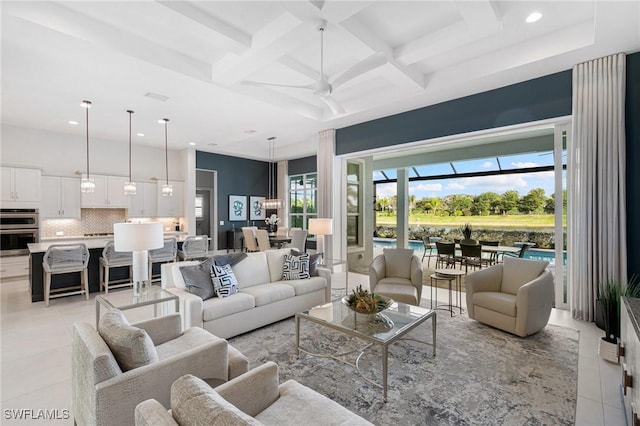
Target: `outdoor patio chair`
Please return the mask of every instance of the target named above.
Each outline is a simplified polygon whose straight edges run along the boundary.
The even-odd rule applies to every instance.
[[[436,268],[443,267],[443,266],[447,268],[451,267],[455,268],[456,261],[455,256],[455,243],[451,242],[443,242],[439,241],[436,242],[437,254]]]

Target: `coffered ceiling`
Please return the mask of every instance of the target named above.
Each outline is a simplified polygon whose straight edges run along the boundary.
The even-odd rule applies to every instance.
[[[134,109],[134,133],[144,133],[134,143],[163,146],[164,132],[157,119],[169,117],[169,147],[181,150],[193,143],[200,150],[268,160],[267,136],[276,136],[276,158],[294,158],[316,153],[318,130],[338,128],[568,69],[576,63],[618,52],[631,53],[640,50],[640,7],[638,1],[365,1],[299,1],[2,1],[2,123],[83,136],[84,124],[80,100],[92,100],[91,130],[94,137],[124,142],[128,136],[128,109]],[[324,20],[324,73],[333,90],[328,101],[314,90],[266,85],[250,85],[247,81],[286,85],[312,85],[320,80],[320,43],[319,20]],[[539,21],[529,24],[524,21],[535,10],[543,15]]]

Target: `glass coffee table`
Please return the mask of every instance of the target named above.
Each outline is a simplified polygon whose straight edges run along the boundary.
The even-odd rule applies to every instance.
[[[175,312],[179,314],[179,297],[176,295],[156,286],[152,286],[148,293],[126,299],[117,293],[102,294],[97,296],[95,300],[96,306],[96,330],[98,327],[100,316],[100,311],[101,305],[109,309],[114,309],[125,310],[137,308],[149,305],[154,305],[154,318],[159,314],[157,309],[160,304],[167,302],[171,302],[175,303]]]
[[[355,367],[363,379],[383,390],[383,401],[387,402],[388,372],[388,349],[390,345],[402,339],[415,341],[432,345],[432,355],[436,356],[436,311],[402,303],[394,302],[391,307],[382,312],[383,317],[376,321],[371,321],[368,315],[356,314],[339,299],[326,304],[317,306],[305,312],[296,313],[295,317],[296,329],[296,352],[299,357],[301,351],[314,356],[330,358]],[[338,331],[347,335],[369,342],[362,348],[339,354],[319,354],[303,349],[300,345],[300,330],[301,320],[310,321]],[[360,359],[366,350],[373,345],[379,345],[382,349],[382,384],[371,380],[362,373],[358,364]],[[431,318],[432,338],[431,343],[413,338],[407,337],[408,333],[427,321]],[[354,363],[349,362],[341,357],[360,351]]]

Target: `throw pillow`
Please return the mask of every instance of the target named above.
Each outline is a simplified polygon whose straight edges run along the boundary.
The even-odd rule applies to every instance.
[[[205,261],[197,265],[183,266],[179,268],[185,283],[185,287],[189,292],[198,296],[202,299],[206,300],[216,296],[216,293],[213,284],[211,274],[211,268],[214,262],[212,258],[210,258]]]
[[[306,253],[299,256],[294,256],[290,254],[286,254],[284,257],[283,274],[283,280],[287,280],[306,279],[310,278],[309,269],[309,254]]]
[[[102,316],[99,322],[98,331],[100,335],[110,349],[123,372],[159,361],[157,352],[153,342],[145,330],[130,325],[120,310],[116,309],[112,309]]]
[[[309,254],[309,274],[311,277],[318,276],[317,268],[322,255],[323,254],[317,253],[315,254]],[[295,256],[299,256],[304,253],[301,253],[296,250],[292,249],[291,251],[291,255]]]
[[[220,298],[224,298],[232,295],[238,293],[238,283],[234,273],[230,265],[219,266],[217,265],[212,265],[211,270],[211,277],[215,291]]]

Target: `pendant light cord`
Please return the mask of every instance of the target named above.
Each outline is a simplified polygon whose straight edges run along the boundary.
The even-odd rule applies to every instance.
[[[165,166],[166,178],[166,182],[167,186],[169,184],[168,179],[168,132],[167,127],[169,119],[164,119],[165,129]]]
[[[131,110],[126,110],[129,114],[129,182],[132,182],[132,171],[131,173],[132,167],[132,142],[131,138],[132,130],[132,114],[135,112]]]
[[[88,101],[82,101],[85,105],[86,111],[86,152],[87,174],[87,179],[91,178],[90,177],[89,168],[89,108],[92,102]]]

